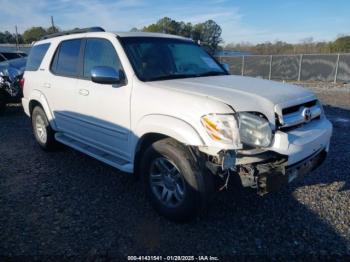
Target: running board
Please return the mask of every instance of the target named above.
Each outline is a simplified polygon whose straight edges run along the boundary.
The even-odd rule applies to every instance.
[[[133,165],[129,162],[109,153],[96,148],[80,141],[70,136],[63,133],[56,133],[55,135],[55,139],[63,144],[64,144],[77,150],[86,154],[103,162],[120,170],[128,173],[132,173],[133,171]]]

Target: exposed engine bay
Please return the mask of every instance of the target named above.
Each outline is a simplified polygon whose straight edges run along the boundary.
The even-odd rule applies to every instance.
[[[15,68],[16,67],[6,66],[4,67],[0,66],[0,111],[3,110],[8,103],[19,103],[22,97],[23,96],[21,86],[20,88],[20,83],[23,76],[24,70]]]

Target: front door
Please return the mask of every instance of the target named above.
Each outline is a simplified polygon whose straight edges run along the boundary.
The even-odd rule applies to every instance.
[[[79,108],[77,112],[81,120],[81,133],[84,134],[84,138],[88,143],[93,145],[100,149],[113,154],[125,160],[130,161],[129,139],[130,129],[130,105],[131,85],[124,81],[117,85],[95,83],[91,81],[91,69],[97,66],[105,66],[110,67],[118,71],[122,71],[122,67],[115,48],[110,40],[99,38],[87,38],[85,44],[83,62],[83,78],[78,80],[77,86]]]

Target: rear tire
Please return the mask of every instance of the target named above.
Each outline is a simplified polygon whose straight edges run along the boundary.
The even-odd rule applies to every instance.
[[[207,179],[210,175],[205,172],[200,170],[195,158],[186,146],[170,138],[165,138],[154,143],[144,152],[141,164],[140,174],[141,172],[146,191],[152,205],[158,213],[173,221],[182,222],[192,219],[205,209],[207,202],[207,198],[210,193],[210,187]]]
[[[56,149],[58,144],[54,137],[55,132],[54,131],[51,127],[44,111],[40,106],[36,106],[33,111],[32,116],[31,115],[33,132],[36,140],[41,147],[43,149],[48,151]]]

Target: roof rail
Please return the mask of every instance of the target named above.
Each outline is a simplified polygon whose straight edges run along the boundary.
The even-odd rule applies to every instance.
[[[41,38],[41,40],[57,37],[66,35],[82,33],[93,32],[105,32],[105,30],[101,27],[90,27],[88,28],[77,29],[66,31],[58,32],[53,34],[47,35]]]

